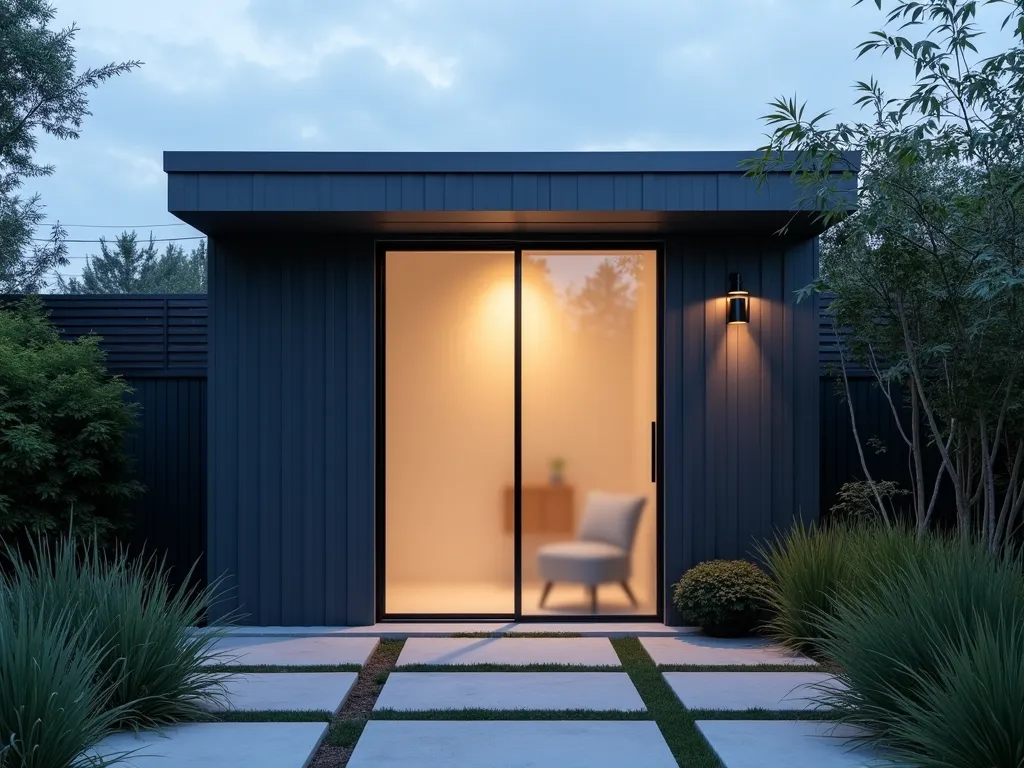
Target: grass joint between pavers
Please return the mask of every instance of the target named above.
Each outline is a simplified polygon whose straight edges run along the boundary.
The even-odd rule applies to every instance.
[[[684,707],[665,679],[661,671],[636,637],[611,639],[612,644],[623,666],[641,697],[651,717],[657,724],[661,733],[680,768],[721,768],[721,763],[713,750],[696,727],[694,715]]]
[[[326,710],[235,710],[231,711],[212,713],[210,718],[214,722],[239,723],[256,722],[279,723],[302,722],[330,722],[334,716],[334,713]]]
[[[370,720],[401,720],[406,721],[417,720],[446,721],[539,721],[592,720],[600,721],[615,720],[652,720],[648,712],[637,710],[628,711],[616,710],[584,710],[474,709],[401,710],[389,709],[373,710]]]
[[[831,671],[821,665],[775,665],[771,664],[751,665],[708,665],[686,664],[662,664],[657,666],[660,672],[783,672],[789,673],[800,672],[812,672],[827,673]]]
[[[362,671],[362,665],[354,664],[341,664],[337,665],[311,665],[307,666],[295,665],[211,665],[203,667],[204,671],[208,671],[218,673],[237,674],[290,673],[321,673],[358,672]]]
[[[622,666],[598,665],[579,665],[550,663],[516,664],[481,663],[477,664],[413,664],[398,666],[394,671],[403,672],[530,672],[622,672]]]
[[[581,638],[585,636],[579,632],[541,632],[507,631],[497,631],[495,632],[459,632],[453,633],[448,637],[455,638],[478,638],[482,639],[495,638],[518,638],[539,639],[562,638]]]

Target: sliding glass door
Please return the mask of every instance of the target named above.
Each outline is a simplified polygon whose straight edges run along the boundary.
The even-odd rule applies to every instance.
[[[527,251],[523,252],[521,365],[522,557],[522,613],[526,615],[654,615],[656,611],[656,503],[652,433],[657,416],[656,355],[656,254],[652,251]]]
[[[653,616],[657,614],[657,510],[654,469],[657,408],[657,260],[655,251],[591,250],[536,251],[389,251],[383,256],[384,404],[384,611],[386,616]]]

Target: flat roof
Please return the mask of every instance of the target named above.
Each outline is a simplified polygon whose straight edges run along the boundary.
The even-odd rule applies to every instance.
[[[759,156],[756,152],[722,151],[478,152],[321,152],[259,151],[165,151],[164,156],[164,171],[170,173],[234,172],[273,173],[623,173],[741,173],[740,161]],[[859,169],[861,153],[848,153],[847,158],[853,170]]]
[[[802,232],[821,231],[820,223],[796,204],[803,193],[787,166],[776,167],[762,185],[746,175],[740,161],[759,156],[754,152],[164,152],[164,167],[168,177],[168,211],[207,234],[333,232],[414,234],[639,232],[652,233],[686,230],[741,230],[769,232],[791,224]],[[836,187],[854,203],[860,155],[852,152],[845,167],[838,169]],[[842,171],[855,171],[846,178],[838,178]]]

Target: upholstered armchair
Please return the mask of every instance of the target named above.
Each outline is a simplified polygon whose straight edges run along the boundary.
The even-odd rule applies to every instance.
[[[640,517],[646,502],[645,496],[606,493],[592,490],[587,496],[584,509],[575,540],[544,545],[538,551],[538,571],[545,583],[540,600],[540,608],[544,605],[554,584],[568,582],[583,584],[589,588],[592,612],[597,613],[597,588],[600,584],[616,582],[622,587],[633,606],[638,605],[628,583],[631,573],[631,553]]]

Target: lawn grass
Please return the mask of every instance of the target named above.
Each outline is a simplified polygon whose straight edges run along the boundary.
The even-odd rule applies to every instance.
[[[583,634],[579,632],[536,632],[514,631],[499,631],[495,632],[460,632],[451,634],[449,637],[456,638],[582,638]]]
[[[815,721],[833,721],[841,718],[837,712],[826,710],[773,710],[757,709],[733,710],[689,709],[687,711],[694,721],[705,720],[771,720],[802,721],[806,720]]]
[[[330,722],[334,716],[332,712],[325,710],[285,711],[268,710],[266,711],[239,711],[219,712],[212,715],[213,721],[218,722],[241,723],[256,722]]]
[[[304,673],[308,672],[323,673],[346,672],[360,672],[363,666],[356,664],[340,664],[338,665],[311,665],[307,666],[285,665],[218,665],[204,666],[204,671],[208,670],[212,672],[225,673]]]
[[[698,665],[676,664],[664,664],[657,667],[662,672],[807,672],[826,673],[832,671],[821,664],[807,665],[775,665],[771,664],[751,665]]]
[[[670,750],[681,768],[722,768],[722,764],[696,727],[694,714],[683,706],[664,678],[661,671],[648,654],[636,637],[611,639],[612,644],[630,678],[645,704],[650,715],[657,724]]]
[[[415,664],[396,667],[394,671],[401,672],[447,672],[451,673],[460,672],[623,672],[622,668],[618,666],[598,666],[546,663],[524,664],[520,665],[510,664],[482,663],[478,664],[447,665],[441,664]]]
[[[639,711],[628,712],[616,710],[537,710],[519,709],[511,710],[465,709],[425,710],[409,711],[389,709],[373,711],[370,720],[420,720],[443,721],[515,721],[612,720],[652,720],[649,712]]]
[[[352,719],[342,719],[332,722],[324,742],[332,746],[347,748],[354,747],[362,733],[367,721],[365,718],[356,718]]]

